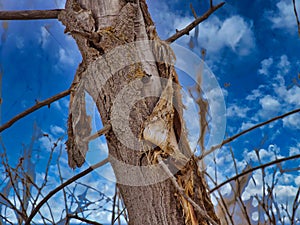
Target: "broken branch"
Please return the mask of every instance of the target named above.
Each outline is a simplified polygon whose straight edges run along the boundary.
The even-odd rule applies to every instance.
[[[202,209],[197,203],[192,200],[178,184],[176,179],[167,166],[163,161],[159,154],[157,158],[159,163],[167,174],[170,177],[171,181],[177,190],[194,208],[204,219],[208,220],[211,224],[215,225],[219,225],[207,214],[207,212]]]

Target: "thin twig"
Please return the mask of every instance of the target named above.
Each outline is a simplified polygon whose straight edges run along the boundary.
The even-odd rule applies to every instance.
[[[294,12],[296,19],[298,30],[298,34],[300,38],[300,23],[297,11],[296,4],[295,0],[292,0],[293,4]]]
[[[220,188],[226,184],[231,182],[232,181],[237,179],[242,176],[247,175],[249,173],[251,173],[256,170],[265,168],[271,166],[275,164],[277,164],[290,160],[300,158],[300,154],[296,154],[298,155],[295,155],[283,158],[277,159],[273,161],[269,162],[265,164],[262,164],[258,166],[252,168],[244,171],[239,174],[232,177],[223,182],[215,187],[208,192],[211,193],[215,191]]]
[[[41,201],[32,211],[30,215],[27,220],[26,219],[25,225],[30,225],[31,221],[43,205],[55,194],[61,190],[65,187],[69,185],[77,180],[82,177],[88,174],[94,170],[104,165],[109,162],[109,158],[106,158],[100,162],[91,166],[87,169],[69,179],[65,182],[60,185],[48,193]]]
[[[13,118],[1,126],[0,127],[0,132],[10,127],[16,122],[22,118],[45,106],[50,106],[50,104],[60,99],[69,95],[71,91],[70,90],[66,90],[49,98],[43,101],[37,103],[37,104],[30,108],[24,111]]]
[[[293,203],[293,208],[292,212],[291,221],[292,225],[294,223],[296,224],[295,218],[297,214],[297,210],[299,206],[300,203],[298,199],[300,194],[300,188],[299,186]]]
[[[77,215],[72,215],[68,214],[67,217],[71,219],[75,219],[86,223],[88,224],[97,225],[103,225],[103,224],[95,222],[96,221],[92,221],[85,218],[80,217]]]
[[[57,19],[61,11],[63,11],[63,9],[54,9],[52,10],[28,10],[8,11],[0,11],[0,20],[28,20],[47,19]]]
[[[194,8],[193,7],[192,3],[190,3],[190,8],[195,19],[199,18],[198,17],[196,12]]]
[[[263,126],[280,119],[284,119],[283,118],[300,112],[300,108],[299,108],[289,112],[275,117],[271,119],[258,124],[243,131],[231,137],[226,139],[221,143],[217,145],[211,147],[210,150],[207,151],[203,154],[198,157],[200,160],[202,159],[216,150],[220,148],[226,144],[231,142],[241,136],[251,131]]]
[[[169,169],[160,156],[158,156],[158,161],[159,163],[170,178],[173,184],[179,193],[188,201],[203,218],[207,220],[212,224],[214,225],[218,225],[207,213],[206,211],[205,211],[195,202],[186,194],[182,187],[179,186],[176,179]]]
[[[194,28],[199,24],[207,19],[209,19],[207,18],[226,3],[224,2],[222,2],[217,5],[212,7],[205,13],[200,17],[199,17],[196,19],[191,23],[181,30],[178,31],[173,35],[164,41],[171,43],[178,39],[179,38],[184,35],[188,35],[190,31]]]
[[[117,194],[117,185],[115,185],[115,194],[113,198],[112,214],[112,216],[111,225],[114,225],[114,220],[115,222],[114,218],[115,220],[115,209]]]
[[[4,199],[7,203],[8,204],[3,203],[8,207],[9,207],[13,210],[24,219],[26,218],[26,214],[25,216],[24,213],[19,210],[18,209],[7,197],[0,192],[0,197]]]
[[[123,213],[125,213],[126,208],[125,206],[114,220],[113,223],[115,223],[120,217]]]

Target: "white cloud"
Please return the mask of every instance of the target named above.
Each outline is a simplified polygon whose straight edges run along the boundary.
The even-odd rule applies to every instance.
[[[74,60],[73,57],[72,57],[62,48],[60,48],[59,51],[59,60],[61,64],[65,64],[72,65],[74,64]]]
[[[259,110],[258,115],[262,118],[269,118],[276,115],[277,114],[281,111],[281,105],[279,101],[274,97],[269,95],[267,95],[265,96],[259,100],[261,107],[263,109]]]
[[[66,131],[62,128],[56,125],[51,125],[50,128],[51,133],[57,136],[57,135],[61,135],[65,133]]]
[[[299,176],[295,178],[295,184],[298,186],[300,186],[300,176]]]
[[[189,96],[186,92],[183,92],[183,103],[185,107],[184,112],[184,118],[186,125],[186,126],[188,133],[188,138],[190,143],[191,149],[195,149],[197,145],[200,130],[198,110],[197,111],[196,103],[193,99],[193,98]]]
[[[232,16],[224,20],[220,20],[217,16],[213,15],[207,20],[199,25],[199,33],[200,33],[198,42],[204,47],[206,48],[208,53],[216,53],[225,48],[229,48],[237,54],[242,56],[250,54],[255,47],[255,38],[252,29],[252,22],[246,22],[245,19],[238,15]],[[170,10],[169,6],[165,3],[160,2],[158,6],[154,6],[158,3],[149,3],[150,10],[155,22],[158,26],[158,32],[162,38],[166,38],[174,34],[176,29],[181,30],[195,19],[191,16],[179,16],[174,11]],[[194,33],[193,29],[189,36],[185,35],[178,40],[181,43],[187,44]],[[168,22],[172,20],[172,23]]]
[[[295,114],[291,115],[287,117],[283,118],[283,126],[286,127],[293,129],[295,129],[299,130],[300,128],[300,115],[298,114]]]
[[[199,41],[207,50],[209,52],[215,53],[226,47],[231,48],[236,54],[241,55],[246,55],[250,54],[255,47],[255,40],[254,35],[252,29],[252,24],[247,23],[242,17],[237,15],[226,19],[222,21],[216,17],[211,17],[210,20],[200,24],[200,31],[201,35]]]
[[[286,29],[290,31],[295,31],[293,32],[297,33],[297,26],[296,19],[294,13],[293,4],[292,6],[292,1],[286,0],[281,0],[276,4],[277,10],[276,12],[268,12],[269,16],[269,19],[272,23],[272,28],[275,28]],[[299,13],[300,9],[300,4],[296,4],[297,6],[297,10]]]
[[[247,112],[251,109],[247,107],[242,108],[237,105],[231,105],[231,106],[227,108],[227,116],[230,117],[238,117],[243,118],[247,117]]]
[[[65,6],[65,0],[53,0],[55,1],[55,5],[59,8],[64,8]]]
[[[250,122],[242,122],[242,124],[239,130],[241,130],[242,131],[254,126],[255,125],[257,124]]]
[[[287,74],[290,70],[290,61],[289,61],[287,56],[285,55],[283,55],[280,57],[280,61],[277,66],[280,70],[282,74],[283,75]]]
[[[297,146],[293,146],[289,148],[289,156],[296,155],[296,154],[300,154],[300,142],[295,145]]]
[[[263,85],[262,85],[257,89],[252,90],[250,95],[246,96],[246,97],[245,99],[249,101],[251,101],[255,100],[263,95],[263,94],[260,90],[262,86],[263,89]]]
[[[24,38],[22,37],[17,36],[16,39],[16,47],[19,49],[23,49],[24,47]]]
[[[282,157],[279,155],[280,149],[280,148],[273,144],[270,144],[267,149],[259,149],[258,153],[262,162],[269,162],[276,159],[276,157],[278,158]],[[258,162],[258,159],[257,154],[254,150],[250,151],[246,150],[243,153],[244,159],[249,162],[251,161],[254,162]]]
[[[50,34],[49,33],[45,27],[46,26],[42,26],[40,29],[41,32],[40,41],[41,44],[43,49],[46,48],[47,43],[49,39]]]
[[[269,75],[269,68],[273,63],[273,58],[271,57],[266,59],[265,59],[261,61],[261,67],[258,71],[259,74],[268,75]]]

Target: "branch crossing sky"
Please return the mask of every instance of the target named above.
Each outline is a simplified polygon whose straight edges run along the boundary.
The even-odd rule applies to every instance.
[[[293,9],[292,0],[228,0],[225,5],[198,27],[199,33],[197,39],[194,30],[190,34],[179,39],[176,43],[186,48],[192,47],[192,51],[201,57],[201,49],[206,48],[205,62],[217,79],[223,93],[226,106],[226,114],[227,124],[225,138],[233,135],[258,123],[300,107],[300,39]],[[64,27],[56,20],[40,20],[38,21],[1,21],[0,36],[0,70],[2,78],[1,94],[2,96],[0,120],[2,124],[36,103],[69,88],[81,57],[76,45],[71,37],[63,33]],[[231,148],[237,160],[238,170],[241,171],[249,164],[254,167],[260,163],[256,152],[259,152],[261,162],[265,163],[275,159],[300,153],[300,114],[295,114],[258,129],[242,137],[221,149],[217,154],[218,182],[226,180],[226,176],[231,176],[235,174],[233,163],[229,150]],[[62,137],[61,146],[66,139],[66,127],[68,111],[68,97],[52,104],[50,108],[45,107],[18,122],[1,134],[3,143],[8,153],[10,162],[15,165],[19,157],[29,146],[34,131],[36,135],[33,150],[33,158],[37,171],[37,180],[41,181],[49,150],[56,139]],[[194,20],[190,7],[190,2],[199,16],[209,8],[208,1],[154,0],[147,3],[161,39],[165,39],[174,33],[176,29],[181,29]],[[300,173],[294,168],[299,168],[299,160],[295,160],[282,165],[285,172],[276,174],[279,180],[277,194],[278,199],[283,202],[292,199],[300,185]],[[0,10],[42,9],[64,8],[64,0],[0,0]],[[256,183],[250,181],[242,197],[246,200],[261,190],[261,171],[253,173]],[[98,184],[90,178],[83,178],[84,182],[88,182],[112,196],[114,193],[113,182],[101,178]],[[101,138],[91,144],[92,155],[97,154],[104,158],[107,154],[105,140]],[[61,157],[65,178],[75,175],[79,170],[72,171],[67,168],[67,160],[65,152]],[[50,171],[53,188],[59,181],[54,161]],[[113,179],[111,168],[106,166],[99,173]],[[207,158],[208,172],[213,173],[215,168],[212,162],[213,156]],[[188,126],[197,129],[194,125],[198,123],[197,118],[190,118],[187,113]],[[188,96],[184,101],[188,109],[196,105]],[[109,216],[107,212],[96,215],[105,222],[109,222]],[[189,82],[181,77],[184,88],[187,89]],[[230,185],[221,189],[225,194],[230,192]],[[195,132],[189,132],[192,141],[196,138]],[[300,2],[296,0],[298,14],[300,14]],[[93,129],[98,129],[102,126],[98,121]],[[269,169],[267,178],[271,179],[272,169]],[[96,176],[100,177],[97,173],[92,173]]]

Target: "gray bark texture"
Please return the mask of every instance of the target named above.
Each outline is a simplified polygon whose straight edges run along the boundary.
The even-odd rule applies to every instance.
[[[83,59],[76,72],[71,91],[67,146],[70,168],[80,167],[84,163],[88,145],[86,138],[91,134],[91,118],[87,115],[85,101],[85,94],[89,93],[95,102],[103,124],[112,124],[112,128],[106,135],[111,164],[116,175],[118,186],[128,212],[129,224],[134,225],[156,224],[157,225],[210,224],[214,221],[219,224],[207,190],[206,182],[198,168],[198,164],[189,148],[182,118],[182,108],[180,89],[176,73],[172,65],[175,59],[168,45],[159,39],[149,13],[145,0],[66,0],[66,10],[59,14],[59,18],[66,27],[66,32],[71,34],[77,43]],[[167,138],[165,144],[152,143],[143,138],[143,129],[155,119],[154,112],[163,119],[162,126],[166,126]],[[204,214],[199,212],[178,190],[163,168],[159,166],[158,157],[162,159],[173,174],[180,188],[203,210]],[[159,97],[163,94],[167,96],[171,95],[172,109],[161,100],[158,105]],[[168,86],[170,79],[174,84]],[[162,115],[165,109],[166,113]]]

